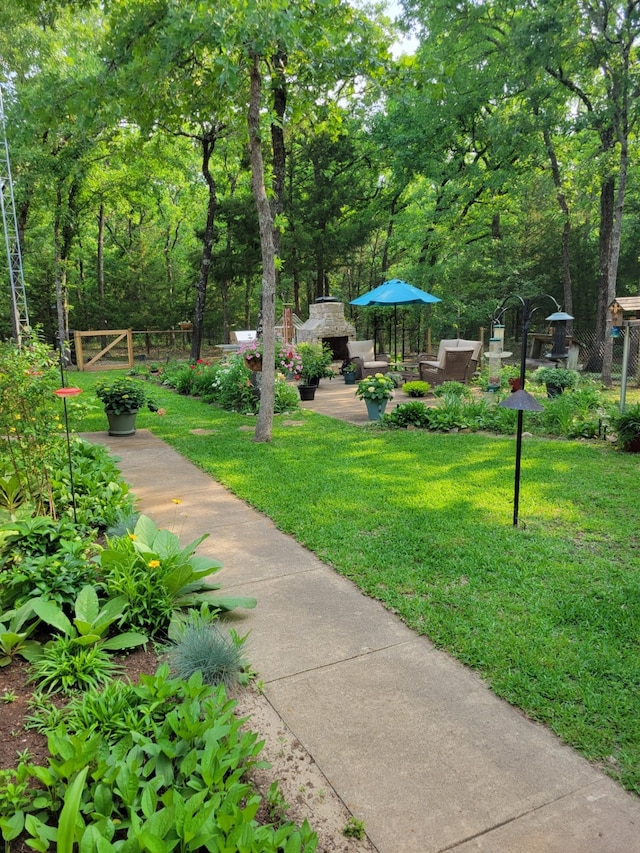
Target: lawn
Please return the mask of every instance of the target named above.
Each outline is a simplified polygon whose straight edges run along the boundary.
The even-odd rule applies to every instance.
[[[229,413],[150,384],[150,393],[167,414],[140,413],[137,427],[148,428],[242,498],[272,518],[277,525],[384,604],[412,628],[478,671],[498,694],[550,728],[630,789],[640,794],[640,538],[638,534],[639,458],[617,452],[606,443],[527,439],[523,447],[519,529],[512,526],[515,440],[476,434],[439,434],[416,431],[383,431],[353,426],[306,411],[275,418],[272,443],[256,444],[249,429],[256,419]],[[81,415],[70,402],[71,422],[77,430],[106,430],[106,419],[96,401],[96,410]],[[84,402],[93,402],[92,388],[100,374],[70,374],[69,381],[86,389]]]

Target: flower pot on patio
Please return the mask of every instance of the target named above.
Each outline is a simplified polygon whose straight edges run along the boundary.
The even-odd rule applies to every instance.
[[[342,375],[344,375],[344,381],[346,385],[354,385],[356,381],[356,374],[353,372],[346,372]]]
[[[138,410],[117,414],[110,410],[105,410],[109,425],[108,434],[112,436],[129,436],[136,433],[135,424]]]
[[[381,416],[385,411],[388,399],[376,400],[365,398],[365,401],[369,420],[379,420]]]
[[[307,401],[314,400],[317,387],[317,385],[303,385],[298,385],[298,389],[301,401]]]

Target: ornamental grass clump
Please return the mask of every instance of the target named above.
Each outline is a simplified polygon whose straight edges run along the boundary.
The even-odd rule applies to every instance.
[[[367,377],[359,382],[355,393],[358,398],[366,400],[367,399],[376,401],[389,400],[393,398],[394,383],[391,378],[381,373],[376,373],[375,375]]]

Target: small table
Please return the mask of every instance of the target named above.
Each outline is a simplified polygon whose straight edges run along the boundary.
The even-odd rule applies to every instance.
[[[548,345],[552,343],[553,339],[552,335],[548,334],[534,333],[529,335],[530,345],[529,358],[537,360],[541,360],[543,345]],[[571,335],[566,335],[566,344],[568,348],[572,344],[573,339]]]

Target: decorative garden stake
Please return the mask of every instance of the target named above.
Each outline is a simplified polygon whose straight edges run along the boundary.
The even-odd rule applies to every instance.
[[[70,479],[70,486],[71,490],[74,524],[77,524],[76,505],[75,491],[73,473],[72,459],[70,447],[70,442],[66,399],[69,397],[74,397],[82,393],[82,389],[75,387],[63,387],[52,392],[57,396],[63,400],[63,404],[65,425]]]
[[[574,318],[560,311],[560,307],[554,298],[549,295],[542,295],[534,298],[523,298],[519,296],[510,296],[505,299],[495,314],[493,320],[494,330],[499,323],[507,310],[509,301],[515,300],[522,310],[522,336],[519,385],[518,389],[499,404],[502,407],[517,410],[518,414],[516,440],[516,452],[514,486],[514,497],[513,526],[517,528],[519,517],[519,498],[523,419],[523,411],[542,411],[543,408],[534,397],[524,390],[525,384],[527,341],[532,317],[537,309],[537,303],[543,299],[551,299],[556,305],[558,315],[563,315],[560,319],[565,321],[562,333],[563,346],[566,352],[566,320]],[[553,316],[549,320],[554,324]]]

